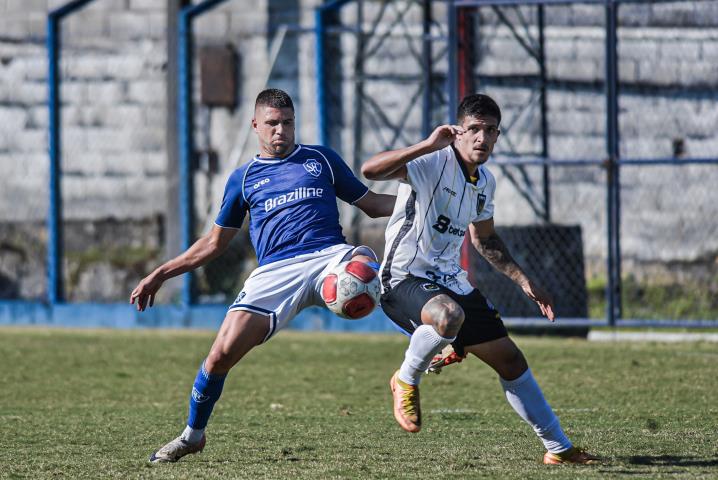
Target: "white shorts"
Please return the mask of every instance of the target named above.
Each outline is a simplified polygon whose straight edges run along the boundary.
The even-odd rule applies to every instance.
[[[357,255],[366,255],[376,259],[376,255],[369,247],[363,246],[355,247],[345,244],[339,244],[319,251],[282,260],[259,267],[253,271],[245,282],[243,288],[228,311],[245,311],[265,315],[269,318],[270,327],[264,342],[286,326],[293,317],[304,308],[315,305],[324,306],[320,293],[322,282],[328,271],[343,261]]]

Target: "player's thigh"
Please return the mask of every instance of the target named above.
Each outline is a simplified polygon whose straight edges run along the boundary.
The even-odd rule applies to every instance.
[[[521,351],[509,336],[504,337],[482,343],[465,346],[465,352],[473,354],[491,367],[503,378],[507,380],[512,380],[517,378],[525,372],[528,367],[526,360]]]
[[[268,315],[261,314],[240,310],[235,310],[227,313],[215,339],[205,363],[205,367],[209,373],[225,373],[255,346],[263,342],[270,329],[270,319]]]
[[[498,311],[486,300],[479,290],[475,289],[466,295],[460,295],[450,290],[450,295],[457,302],[464,312],[464,320],[454,342],[452,344],[456,353],[462,356],[466,355],[465,347],[487,343],[509,336]]]
[[[459,305],[454,305],[448,289],[427,279],[413,276],[406,278],[390,290],[382,295],[381,300],[382,309],[397,327],[410,336],[420,324],[434,324],[435,318],[424,309],[429,303],[451,304],[451,311],[456,313]]]

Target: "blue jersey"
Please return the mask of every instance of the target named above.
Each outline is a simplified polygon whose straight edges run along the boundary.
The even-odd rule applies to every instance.
[[[314,252],[337,244],[346,243],[339,221],[339,214],[336,202],[337,197],[348,203],[354,203],[367,193],[368,188],[359,181],[337,153],[328,148],[320,146],[297,145],[292,154],[282,159],[257,157],[233,172],[226,185],[221,208],[215,223],[219,226],[229,228],[240,228],[247,212],[250,216],[249,232],[260,266],[302,254]]]

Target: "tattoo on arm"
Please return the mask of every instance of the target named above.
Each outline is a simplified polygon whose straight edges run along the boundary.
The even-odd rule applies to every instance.
[[[528,278],[515,261],[509,252],[505,244],[495,232],[487,237],[481,238],[474,242],[474,245],[477,250],[493,267],[507,276],[519,285],[523,285],[528,282]]]

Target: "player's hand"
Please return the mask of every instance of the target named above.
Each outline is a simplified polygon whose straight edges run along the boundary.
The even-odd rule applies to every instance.
[[[454,125],[443,125],[436,128],[426,140],[429,147],[434,151],[439,150],[449,145],[460,135],[464,133],[464,131],[460,126]]]
[[[541,310],[542,314],[548,318],[552,323],[555,319],[555,315],[554,311],[553,300],[550,294],[537,285],[530,281],[523,287],[524,293],[538,305]]]
[[[153,306],[156,294],[164,282],[157,276],[153,273],[144,278],[132,292],[130,296],[130,304],[135,304],[138,311],[144,311],[149,306]]]

